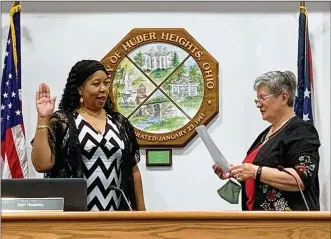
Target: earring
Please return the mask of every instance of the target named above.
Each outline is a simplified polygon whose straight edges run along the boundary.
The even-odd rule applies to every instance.
[[[80,102],[82,105],[83,103],[83,97],[81,95]]]

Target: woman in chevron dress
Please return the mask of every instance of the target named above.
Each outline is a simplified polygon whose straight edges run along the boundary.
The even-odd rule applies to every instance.
[[[43,172],[46,178],[86,178],[88,189],[87,208],[91,211],[106,211],[127,210],[128,207],[118,190],[113,190],[111,186],[120,188],[127,197],[133,210],[146,210],[144,201],[141,175],[137,164],[140,160],[139,146],[132,126],[127,118],[115,111],[109,95],[111,81],[104,66],[100,62],[92,60],[83,60],[76,63],[70,71],[58,109],[54,113],[55,103],[55,98],[51,96],[49,87],[44,83],[40,84],[39,89],[36,93],[36,104],[38,116],[37,128],[32,144],[32,162],[37,172]]]

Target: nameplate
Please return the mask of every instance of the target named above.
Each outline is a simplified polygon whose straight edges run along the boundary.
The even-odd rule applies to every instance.
[[[64,199],[62,198],[1,198],[2,204],[2,211],[63,211],[64,205]]]

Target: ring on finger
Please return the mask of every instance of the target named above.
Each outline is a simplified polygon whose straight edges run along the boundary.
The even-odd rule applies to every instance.
[[[238,176],[235,178],[239,181],[242,181],[242,178],[239,176]]]

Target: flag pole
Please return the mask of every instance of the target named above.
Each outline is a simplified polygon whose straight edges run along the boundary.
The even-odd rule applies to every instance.
[[[12,7],[13,5],[13,7],[19,5],[21,3],[18,1],[13,1]]]
[[[300,13],[305,13],[306,6],[305,5],[305,1],[300,1]]]

